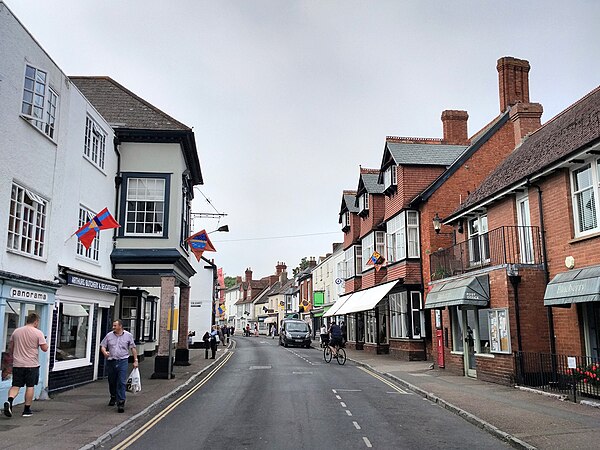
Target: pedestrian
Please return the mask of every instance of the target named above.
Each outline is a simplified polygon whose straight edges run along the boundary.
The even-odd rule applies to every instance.
[[[233,336],[234,336],[235,327],[233,326],[231,326],[230,329],[230,335]]]
[[[218,342],[225,346],[225,337],[222,328],[217,325],[218,326],[216,326],[219,338],[219,340]]]
[[[342,346],[345,346],[345,344],[347,341],[347,330],[346,325],[344,321],[341,322],[342,341]]]
[[[188,349],[192,347],[193,343],[193,338],[195,335],[195,331],[190,331],[192,330],[188,331],[188,335],[187,339]]]
[[[272,324],[270,325],[270,329],[269,333],[272,337],[273,340],[274,338],[276,333],[275,332],[276,327],[274,326],[276,325]]]
[[[224,336],[226,336],[227,345],[228,343],[229,345],[230,331],[229,327],[225,326],[224,327]]]
[[[257,337],[259,336],[259,333],[258,326],[259,325],[255,324],[254,329],[254,336]]]
[[[218,331],[216,330],[216,326],[213,326],[213,328],[210,335],[211,339],[210,341],[211,355],[211,359],[215,359],[219,337]]]
[[[132,334],[123,329],[123,324],[121,320],[117,318],[112,325],[112,331],[107,334],[101,342],[101,351],[106,359],[110,398],[108,405],[111,406],[117,405],[117,409],[119,413],[123,413],[126,399],[126,388],[129,352],[130,348],[134,359],[133,364],[134,369],[138,367],[138,358],[136,346]]]
[[[40,321],[40,316],[34,312],[30,312],[27,317],[26,321],[26,325],[18,328],[12,334],[10,339],[8,352],[12,355],[13,364],[12,375],[12,385],[8,393],[8,398],[4,405],[4,414],[8,417],[12,417],[12,406],[14,399],[18,394],[21,387],[26,387],[25,394],[25,401],[24,410],[22,414],[23,418],[32,416],[31,406],[34,398],[34,387],[39,383],[39,355],[38,348],[45,352],[49,349],[44,334],[38,329]]]
[[[250,326],[251,325],[247,324],[245,330],[245,334],[248,338],[250,335]]]
[[[202,338],[205,350],[205,359],[208,359],[208,352],[211,346],[211,338],[210,333],[211,332],[207,331]]]

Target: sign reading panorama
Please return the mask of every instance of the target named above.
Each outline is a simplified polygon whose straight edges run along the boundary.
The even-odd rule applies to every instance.
[[[80,276],[71,274],[68,273],[67,284],[86,288],[105,292],[114,293],[114,294],[118,293],[118,287],[116,284],[108,283],[103,282]]]

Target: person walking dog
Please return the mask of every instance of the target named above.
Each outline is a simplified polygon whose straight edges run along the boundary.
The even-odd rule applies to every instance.
[[[22,414],[23,418],[32,416],[31,406],[34,396],[34,387],[39,383],[39,357],[38,348],[45,352],[48,350],[48,345],[42,332],[38,329],[40,321],[40,316],[34,312],[30,312],[27,317],[26,321],[26,325],[18,328],[13,332],[9,344],[9,352],[12,356],[13,361],[12,380],[12,385],[8,393],[8,398],[4,405],[4,415],[8,417],[12,417],[12,406],[14,399],[18,394],[21,387],[26,387],[25,394],[25,401],[24,410]]]
[[[136,346],[132,334],[123,329],[123,322],[118,319],[113,322],[113,331],[109,332],[101,342],[101,351],[107,360],[108,381],[109,385],[110,399],[108,405],[111,406],[117,405],[118,412],[123,414],[126,398],[126,390],[128,362],[130,348],[134,358],[133,367],[138,368],[138,358]]]

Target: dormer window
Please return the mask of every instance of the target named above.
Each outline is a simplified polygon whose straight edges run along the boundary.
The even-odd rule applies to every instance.
[[[397,182],[397,172],[396,167],[397,166],[393,165],[389,167],[384,171],[384,192],[388,192],[393,190],[396,186]]]
[[[369,208],[369,204],[368,193],[365,193],[358,197],[359,203],[359,214],[362,215],[366,215],[368,212]]]
[[[346,232],[347,231],[350,229],[350,213],[351,212],[347,211],[342,215],[342,231]]]

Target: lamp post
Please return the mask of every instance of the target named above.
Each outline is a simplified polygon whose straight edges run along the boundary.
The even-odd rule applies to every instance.
[[[438,233],[439,235],[441,228],[441,220],[437,212],[436,212],[434,217],[432,220],[434,229],[437,235]]]

